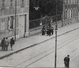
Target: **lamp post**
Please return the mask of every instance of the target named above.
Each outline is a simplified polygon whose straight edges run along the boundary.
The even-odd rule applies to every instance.
[[[56,18],[55,29],[55,68],[57,68],[57,0],[56,1]]]
[[[39,9],[38,2],[39,4],[39,0],[35,0],[35,8],[34,6],[35,10],[38,10]]]
[[[15,28],[14,33],[15,39],[16,41],[16,20],[17,8],[17,0],[15,0]]]

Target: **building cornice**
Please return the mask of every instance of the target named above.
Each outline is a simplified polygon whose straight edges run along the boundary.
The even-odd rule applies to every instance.
[[[75,8],[78,7],[78,4],[73,4],[69,5],[64,5],[65,9]]]
[[[14,7],[10,8],[0,9],[0,16],[10,15],[15,14],[15,8]],[[21,7],[17,7],[17,11],[16,9],[17,13],[17,14],[28,13],[29,13],[29,8],[30,7],[26,6],[22,8]]]

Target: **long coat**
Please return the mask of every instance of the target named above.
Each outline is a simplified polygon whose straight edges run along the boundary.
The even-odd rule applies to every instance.
[[[15,41],[12,37],[10,40],[10,44],[11,46],[16,43],[15,42]]]
[[[64,59],[65,66],[68,67],[69,67],[69,64],[70,58],[66,57]]]

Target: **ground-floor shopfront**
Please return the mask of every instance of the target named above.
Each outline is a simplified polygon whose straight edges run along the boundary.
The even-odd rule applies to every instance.
[[[16,24],[15,24],[15,15],[7,15],[7,16],[2,16],[0,17],[0,39],[2,39],[3,37],[11,37],[11,36],[14,36],[15,37],[15,35],[16,35],[16,38],[21,38],[21,37],[24,37],[29,35],[29,19],[28,18],[29,18],[29,14],[27,13],[18,14],[16,15]],[[16,31],[16,32],[15,32]],[[16,33],[16,34],[15,34]]]

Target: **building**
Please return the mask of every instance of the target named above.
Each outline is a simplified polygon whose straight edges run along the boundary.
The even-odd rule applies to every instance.
[[[78,1],[78,22],[79,20],[79,0]]]
[[[62,19],[61,16],[62,15],[62,10],[63,10],[63,0],[57,0],[57,3],[56,3],[56,0],[30,0],[30,14],[29,14],[29,17],[31,21],[29,23],[30,24],[30,29],[37,27],[37,26],[40,26],[40,22],[42,22],[43,25],[48,24],[52,21],[55,22],[56,21],[56,9],[57,9],[57,14],[58,16],[57,16],[57,21]],[[56,7],[56,5],[58,6]],[[52,18],[54,18],[53,20]],[[42,20],[40,21],[40,20]],[[37,8],[38,8],[38,9]],[[52,19],[52,20],[51,20]],[[35,23],[36,22],[36,23]]]
[[[15,38],[19,37],[18,38],[26,36],[30,35],[29,34],[29,0],[0,0],[0,39],[4,38],[2,37],[14,36]]]
[[[63,0],[63,18],[62,16],[63,20],[63,25],[62,23],[63,26],[67,25],[71,23],[76,23],[78,20],[78,0]]]
[[[48,24],[48,21],[53,23],[55,22],[54,20],[56,16],[55,17],[51,16],[47,16],[51,14],[49,12],[48,15],[41,17],[43,16],[39,16],[42,18],[35,20],[34,20],[29,23],[29,0],[4,0],[0,0],[0,39],[4,38],[2,37],[14,36],[15,38],[18,37],[18,38],[28,36],[30,32],[31,35],[31,30],[29,30],[37,27],[41,27],[40,26],[42,22],[42,25],[46,23],[47,22]],[[78,13],[79,15],[78,10],[78,0],[61,0],[59,1],[63,1],[63,11],[62,18],[61,18],[61,15],[57,18],[60,18],[63,20],[61,21],[63,22],[59,21],[61,22],[58,22],[58,27],[60,27],[73,23],[77,22],[79,20]],[[39,7],[38,2],[39,4],[41,3],[42,4],[46,2],[47,3],[49,3],[45,0],[40,0],[40,3],[39,1],[39,0],[38,1],[37,3],[34,3],[34,5],[38,5]],[[39,14],[41,13],[37,13],[40,11],[38,10],[34,10],[37,12],[34,12]],[[34,2],[36,1],[38,0],[34,0]],[[49,0],[51,1],[53,0]],[[31,1],[33,0],[30,0]]]
[[[59,3],[58,5],[60,5],[61,6],[61,8],[60,7],[61,11],[59,11],[59,6],[57,6],[58,9],[57,9],[57,12],[59,11],[59,13],[61,13],[60,15],[62,14],[62,23],[61,23],[61,26],[64,26],[74,22],[73,23],[78,21],[78,0],[57,0],[58,3]],[[44,4],[47,4],[45,6],[48,5],[48,2],[50,4],[52,0],[46,1],[46,0],[43,0],[43,1],[40,0],[42,2],[36,2],[35,4],[39,3],[38,6],[39,6],[39,9],[43,7],[40,7],[41,4],[43,4],[43,1],[44,1]],[[56,9],[55,6],[51,8],[52,9],[55,10],[55,11],[52,11],[54,13],[56,11],[55,9]],[[63,13],[62,13],[62,8],[63,8]],[[63,3],[63,6],[59,4],[62,4]],[[60,18],[59,21],[61,18],[60,18],[61,16],[57,18]],[[37,0],[34,0],[34,2]],[[46,7],[46,10],[48,11]],[[36,10],[38,12],[39,10]],[[47,13],[44,11],[44,13]],[[50,13],[47,16],[49,16]],[[52,16],[55,16],[56,14]],[[50,9],[49,9],[50,12]],[[58,13],[57,13],[58,16]],[[47,17],[50,18],[50,17]],[[55,1],[53,0],[53,1]],[[40,4],[40,3],[42,3]],[[47,7],[49,7],[47,6]],[[30,0],[31,1],[31,0]],[[33,2],[32,2],[33,3]],[[45,2],[46,2],[46,3]],[[60,2],[60,3],[59,3]],[[53,3],[52,3],[53,4]],[[39,4],[40,4],[40,5]],[[52,5],[53,6],[53,5]],[[45,8],[45,7],[44,7]],[[55,8],[55,9],[54,8]],[[41,10],[42,11],[42,10]],[[53,19],[54,20],[54,19]],[[33,23],[32,24],[33,24]]]
[[[61,9],[61,11],[58,10],[58,9],[57,9],[57,12],[59,11],[59,12],[61,12],[61,14],[59,14],[57,13],[58,16],[57,16],[57,24],[58,24],[58,29],[59,27],[62,27],[67,25],[78,22],[79,19],[79,12],[78,11],[79,11],[78,9],[79,4],[78,5],[79,1],[78,0],[57,0],[58,4],[57,8],[59,8],[59,4],[61,3],[60,7],[62,7],[60,8]],[[51,14],[50,15],[43,16],[40,19],[36,19],[36,20],[30,21],[29,25],[30,24],[30,29],[32,29],[37,27],[40,27],[40,23],[42,23],[42,25],[44,25],[50,23],[52,21],[52,25],[55,25],[55,21],[56,21],[56,16],[55,16],[57,14],[50,16]],[[45,2],[47,4],[49,3],[49,1],[51,2],[51,1],[54,1],[54,0],[49,0],[50,1],[42,0],[42,1],[40,0],[41,2],[36,2],[35,4],[39,3],[39,4],[37,5],[39,7],[39,9],[41,8],[39,5],[40,3],[43,4],[44,3],[45,6]],[[38,0],[34,0],[32,3]],[[53,9],[53,7],[52,7],[53,10],[55,10],[56,8],[55,9]],[[46,10],[48,6],[46,7]],[[38,12],[39,10],[36,10]],[[29,0],[32,1],[32,0]],[[45,1],[43,2],[43,1]],[[59,2],[60,1],[60,3]],[[56,4],[54,3],[54,4]],[[33,6],[33,4],[32,5]],[[63,9],[63,11],[62,10]],[[54,12],[52,11],[54,13]],[[35,13],[37,13],[35,12]],[[56,0],[55,0],[56,1]],[[55,6],[54,6],[55,7]],[[45,8],[45,7],[44,8]],[[44,11],[45,12],[45,11]],[[59,18],[59,19],[58,19]],[[36,31],[36,30],[35,31]]]

